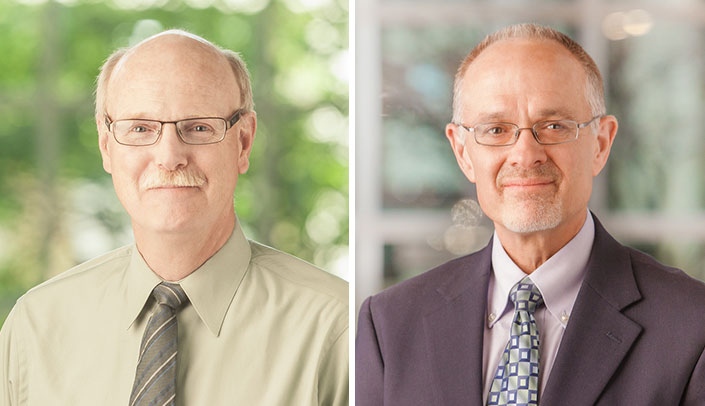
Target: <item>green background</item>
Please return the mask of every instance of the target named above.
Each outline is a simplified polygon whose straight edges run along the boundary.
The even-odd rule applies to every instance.
[[[0,322],[4,319],[17,298],[29,288],[89,258],[132,241],[128,218],[116,199],[109,176],[102,170],[93,115],[95,78],[103,61],[115,48],[127,46],[164,29],[179,28],[198,34],[221,46],[241,53],[251,72],[258,125],[250,170],[237,184],[235,208],[249,237],[301,257],[347,279],[348,233],[348,84],[347,73],[348,25],[347,0],[189,0],[119,0],[104,2],[75,0],[62,2],[0,1],[0,193]]]

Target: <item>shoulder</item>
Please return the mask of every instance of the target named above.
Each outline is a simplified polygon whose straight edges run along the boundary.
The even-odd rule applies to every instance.
[[[631,248],[626,248],[629,253],[635,278],[641,292],[645,299],[651,299],[661,301],[672,306],[679,305],[680,309],[689,308],[700,314],[705,306],[705,283],[696,279],[680,269],[663,264],[647,254]]]
[[[603,295],[610,298],[620,298],[613,301],[617,304],[632,303],[636,302],[636,308],[644,309],[651,306],[651,311],[659,314],[690,309],[696,313],[705,315],[702,310],[705,306],[705,283],[690,276],[682,270],[662,263],[651,256],[633,248],[625,246],[614,239],[602,226],[596,218],[595,240],[586,278],[586,282]]]
[[[92,259],[76,266],[34,287],[19,298],[13,307],[3,331],[12,329],[13,333],[7,332],[7,334],[30,334],[37,337],[58,337],[60,328],[69,330],[75,327],[75,322],[94,309],[96,305],[105,303],[105,292],[108,287],[119,285],[124,278],[124,272],[130,260],[132,249],[127,246]]]
[[[250,240],[251,251],[250,268],[242,287],[244,294],[258,297],[257,303],[278,314],[287,316],[278,324],[280,333],[287,331],[294,335],[298,332],[315,331],[314,335],[326,336],[326,348],[332,348],[348,329],[349,311],[347,282],[305,261],[294,256]]]
[[[311,264],[299,258],[254,241],[250,241],[251,253],[251,263],[252,271],[281,285],[285,285],[288,290],[329,299],[347,307],[348,301],[348,283],[342,279]]]
[[[368,298],[367,302],[372,312],[387,312],[391,314],[416,313],[421,309],[426,309],[440,301],[449,301],[460,294],[467,291],[479,291],[486,290],[491,270],[491,245],[488,246],[478,252],[454,259],[388,288]]]
[[[661,322],[665,320],[679,320],[678,325],[683,326],[692,323],[705,326],[705,314],[702,310],[705,306],[705,283],[696,279],[680,269],[663,264],[653,257],[636,249],[622,245],[601,229],[597,234],[592,256],[592,265],[586,276],[586,283],[618,307],[629,306],[624,311],[642,323]]]
[[[112,251],[89,260],[53,277],[29,290],[20,300],[24,301],[47,300],[74,295],[79,291],[83,295],[88,295],[92,287],[99,285],[111,278],[120,278],[128,265],[134,248],[134,243]]]

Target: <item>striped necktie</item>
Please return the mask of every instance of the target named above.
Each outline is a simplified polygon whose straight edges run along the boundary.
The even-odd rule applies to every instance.
[[[502,405],[533,406],[538,406],[539,352],[539,335],[534,316],[535,309],[544,301],[540,292],[528,276],[511,289],[510,298],[515,306],[514,318],[510,331],[510,338],[505,348],[496,373],[493,380],[487,402],[488,406]]]
[[[151,295],[156,299],[157,306],[149,320],[142,340],[136,374],[130,399],[129,406],[164,405],[175,405],[175,400],[177,368],[176,362],[178,334],[177,329],[176,311],[189,300],[182,288],[177,284],[163,282],[154,288]]]

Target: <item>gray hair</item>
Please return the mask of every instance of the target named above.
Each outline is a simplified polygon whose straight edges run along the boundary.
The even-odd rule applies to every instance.
[[[453,122],[459,123],[463,112],[462,100],[462,91],[465,74],[469,66],[483,51],[496,42],[509,39],[531,39],[555,41],[564,47],[575,57],[585,70],[587,78],[586,89],[586,98],[594,117],[605,113],[606,109],[604,96],[603,79],[595,62],[579,44],[566,35],[552,28],[535,24],[517,24],[505,28],[489,35],[482,40],[464,59],[456,72],[453,93]]]

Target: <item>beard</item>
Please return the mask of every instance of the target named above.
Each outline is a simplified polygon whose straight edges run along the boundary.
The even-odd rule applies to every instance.
[[[549,230],[555,228],[561,223],[563,216],[563,203],[558,197],[555,191],[547,191],[540,193],[513,195],[504,194],[504,203],[500,209],[500,221],[504,227],[513,232],[523,234]],[[501,169],[497,177],[497,185],[502,185],[505,179],[540,179],[552,181],[556,188],[561,178],[560,170],[550,161],[539,167],[527,170],[508,167]]]
[[[559,225],[562,219],[562,202],[548,199],[543,196],[532,196],[532,197],[515,202],[503,210],[500,215],[502,224],[509,230],[515,233],[531,233],[548,230],[555,228]]]

